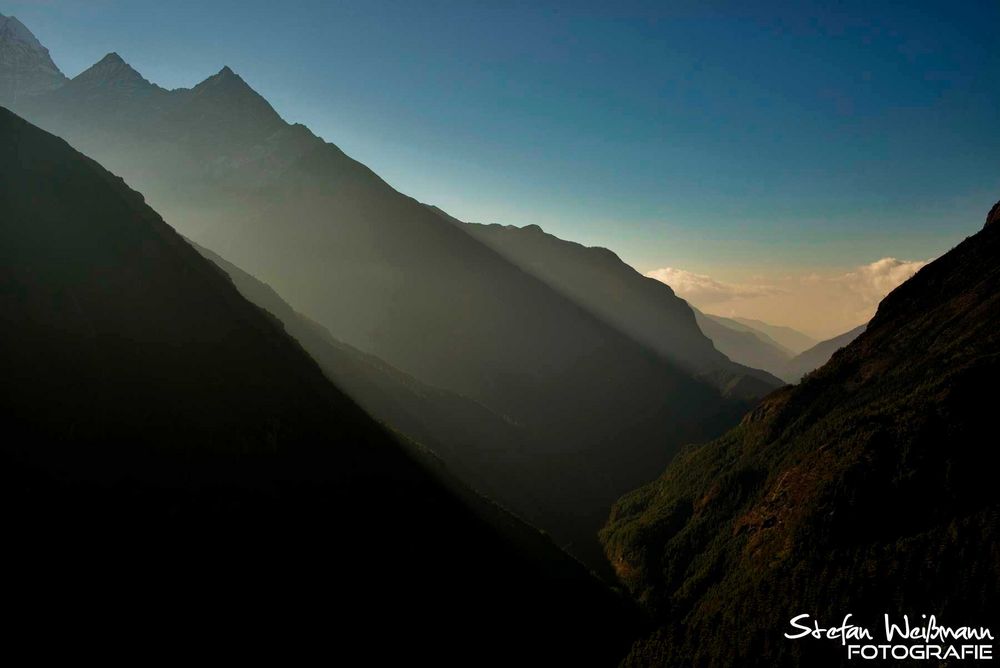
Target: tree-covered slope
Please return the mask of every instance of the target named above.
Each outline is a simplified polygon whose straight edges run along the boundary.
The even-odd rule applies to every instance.
[[[832,626],[852,612],[856,623],[877,626],[883,614],[936,615],[941,624],[997,627],[1000,592],[1000,489],[994,479],[999,461],[993,441],[993,388],[1000,364],[1000,224],[992,222],[885,297],[867,330],[799,385],[778,390],[747,415],[739,427],[714,442],[690,448],[669,466],[661,479],[620,499],[602,535],[608,554],[620,576],[657,618],[657,630],[635,644],[625,665],[708,666],[828,665],[847,662],[839,643],[785,640],[789,619],[805,612]]]
[[[122,181],[57,139],[0,108],[0,408],[5,434],[0,451],[0,503],[8,578],[4,603],[17,612],[16,637],[31,634],[81,650],[77,636],[107,655],[128,647],[134,660],[179,650],[289,659],[305,655],[330,659],[365,656],[374,661],[489,662],[506,658],[614,664],[631,618],[613,595],[542,535],[450,480],[440,467],[419,460],[331,384],[273,317],[244,299],[220,270],[196,252]]]

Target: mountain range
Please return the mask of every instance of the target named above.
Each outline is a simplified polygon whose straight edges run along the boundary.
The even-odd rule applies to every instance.
[[[115,53],[60,86],[14,100],[13,109],[124,177],[179,232],[275,290],[289,306],[323,326],[335,340],[364,352],[424,384],[476,402],[530,436],[519,468],[545,472],[521,498],[521,482],[497,496],[595,567],[604,566],[596,534],[613,500],[664,466],[680,445],[719,435],[780,380],[737,364],[716,352],[697,327],[689,308],[668,290],[630,276],[629,294],[582,297],[580,276],[566,275],[561,283],[513,261],[446,214],[397,192],[370,170],[300,125],[287,124],[242,78],[227,67],[192,88],[167,91],[146,80]],[[635,306],[651,298],[658,303],[655,324],[634,321]],[[642,331],[659,337],[652,345]],[[20,81],[32,72],[17,72]]]
[[[815,339],[791,327],[774,325],[759,320],[734,316],[731,320],[763,334],[793,354],[798,354],[819,343]]]
[[[817,343],[810,337],[791,328],[771,325],[758,320],[725,317],[703,313],[693,308],[699,328],[712,342],[716,348],[730,359],[748,366],[765,370],[788,383],[797,383],[804,375],[821,366],[838,350],[848,344],[866,329],[863,325],[830,339]],[[772,334],[780,338],[784,343],[778,341]],[[808,347],[795,354],[804,345]]]
[[[716,348],[730,358],[751,366],[766,370],[775,375],[783,374],[786,365],[792,356],[792,352],[766,334],[729,318],[706,314],[694,308],[697,325],[701,330],[713,343]]]
[[[621,578],[657,621],[655,630],[634,645],[624,665],[702,666],[767,665],[848,665],[839,642],[789,642],[784,636],[790,619],[801,613],[832,625],[851,612],[854,624],[876,627],[884,614],[935,615],[940,624],[997,627],[1000,586],[995,567],[1000,560],[1000,489],[992,480],[998,461],[992,441],[991,388],[1000,358],[1000,231],[993,208],[986,226],[887,295],[866,330],[800,383],[774,392],[722,438],[684,451],[658,480],[619,500],[602,535],[609,556]]]
[[[612,662],[636,621],[627,604],[541,534],[462,485],[425,449],[388,432],[325,378],[319,367],[271,314],[243,299],[228,275],[198,253],[118,178],[62,141],[0,108],[0,348],[13,353],[0,356],[0,409],[5,421],[0,492],[11,580],[4,596],[26,629],[65,630],[107,650],[135,645],[141,656],[187,647],[224,649],[229,656],[371,657],[396,663],[418,655],[447,663],[512,661],[528,653],[554,661]]]

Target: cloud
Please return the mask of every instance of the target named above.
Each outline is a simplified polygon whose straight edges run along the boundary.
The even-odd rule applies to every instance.
[[[867,265],[863,265],[855,270],[840,277],[839,280],[850,290],[856,293],[866,301],[871,302],[872,306],[930,262],[928,261],[905,261],[890,257],[886,257]]]
[[[784,291],[769,285],[739,284],[722,282],[705,275],[695,273],[672,267],[664,267],[647,272],[646,276],[660,281],[671,287],[677,295],[693,303],[701,305],[782,294]]]

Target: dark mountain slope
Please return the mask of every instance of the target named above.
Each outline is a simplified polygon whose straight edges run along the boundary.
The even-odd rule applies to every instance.
[[[787,362],[785,368],[781,373],[782,377],[791,382],[798,382],[803,376],[826,363],[836,351],[847,345],[865,331],[867,325],[865,324],[825,341],[819,343],[796,356]]]
[[[529,431],[536,446],[524,466],[558,476],[541,484],[547,501],[541,526],[599,567],[604,560],[596,535],[613,500],[668,463],[674,445],[716,436],[733,424],[762,389],[751,377],[694,379],[689,370],[663,358],[521,269],[434,211],[394,190],[367,168],[300,126],[287,125],[239,76],[226,69],[193,89],[170,91],[143,105],[121,100],[121,91],[109,86],[106,101],[77,97],[72,83],[18,107],[30,118],[128,178],[180,232],[274,287],[293,307],[323,325],[337,339],[373,355],[422,382],[473,399]],[[723,397],[720,386],[736,398]]]
[[[271,288],[209,250],[196,245],[196,249],[226,272],[242,295],[280,320],[288,333],[300,343],[332,381],[371,415],[433,451],[459,478],[529,520],[538,521],[544,518],[545,503],[536,496],[557,473],[528,465],[534,445],[525,429],[469,399],[441,389],[428,386],[374,357],[336,340],[325,328],[295,311]]]
[[[733,320],[703,313],[695,309],[695,316],[699,328],[718,350],[734,361],[767,371],[780,377],[790,357],[790,353],[771,339],[747,326]]]
[[[992,224],[925,268],[886,297],[865,332],[797,386],[776,391],[724,437],[681,454],[658,481],[619,500],[603,535],[608,554],[631,590],[657,615],[660,629],[635,645],[626,665],[726,666],[824,665],[846,663],[846,653],[838,642],[785,640],[789,619],[804,612],[831,626],[851,612],[856,623],[878,628],[883,614],[936,615],[941,624],[993,627],[1000,623],[1000,489],[994,481],[999,457],[989,435],[995,431],[992,389],[1000,367],[1000,225]]]
[[[747,398],[756,398],[781,385],[781,381],[759,370],[736,364],[719,352],[698,328],[690,306],[663,283],[643,276],[622,261],[612,251],[602,248],[588,248],[546,233],[536,225],[521,227],[495,225],[465,224],[465,229],[509,260],[644,346],[697,376],[721,379],[721,387],[733,387],[732,380],[744,377],[753,382],[737,384],[749,393]]]
[[[144,654],[193,649],[261,656],[370,657],[372,661],[488,662],[521,659],[613,664],[628,618],[613,596],[539,534],[459,486],[450,491],[325,378],[318,367],[269,314],[245,301],[221,271],[199,255],[124,183],[64,143],[0,108],[0,407],[6,435],[0,451],[0,492],[8,571],[5,604],[18,611],[17,636],[55,637],[80,653],[77,635],[103,654],[134,648]]]

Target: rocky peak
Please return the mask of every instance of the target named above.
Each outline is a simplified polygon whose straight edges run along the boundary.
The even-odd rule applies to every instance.
[[[262,103],[270,107],[266,100],[247,84],[244,79],[237,74],[228,66],[224,66],[220,71],[196,85],[191,91],[197,95],[224,98],[228,98],[234,101],[248,101],[256,103]]]
[[[0,105],[15,106],[26,97],[33,96],[54,89],[65,83],[66,79],[52,60],[48,51],[37,39],[26,26],[14,17],[0,16]]]
[[[281,118],[269,103],[229,67],[225,66],[219,72],[196,85],[189,93],[192,106],[204,118],[216,117],[225,121],[227,132],[248,132],[253,133],[273,131],[285,124]]]
[[[34,35],[15,16],[8,17],[0,14],[0,42],[5,41],[17,42],[22,43],[37,49],[45,49]]]
[[[142,76],[116,53],[112,52],[106,55],[99,61],[72,80],[74,85],[101,86],[110,86],[126,88],[150,88],[154,86]]]

